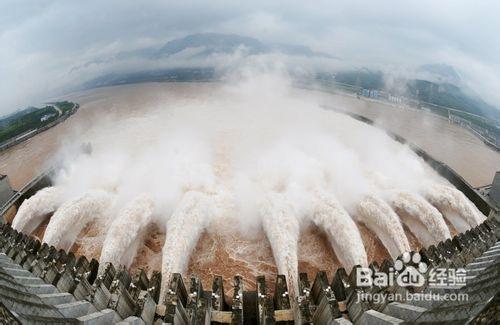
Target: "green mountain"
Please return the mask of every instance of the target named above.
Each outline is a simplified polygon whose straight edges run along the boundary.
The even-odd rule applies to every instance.
[[[491,105],[488,104],[478,97],[473,95],[466,94],[460,87],[447,83],[437,83],[425,80],[416,79],[407,81],[407,94],[410,98],[414,98],[421,101],[452,108],[499,121],[500,121],[500,110]]]
[[[500,110],[484,101],[478,96],[464,86],[460,85],[461,81],[455,71],[448,68],[444,65],[429,65],[422,68],[427,70],[429,78],[433,80],[399,78],[392,85],[387,85],[386,80],[387,75],[380,71],[374,71],[366,69],[336,72],[333,79],[337,82],[367,89],[372,89],[382,91],[386,91],[394,95],[403,96],[412,99],[437,105],[453,108],[462,111],[474,114],[500,122]],[[317,78],[321,80],[325,79],[326,74],[318,74]],[[457,84],[443,81],[449,81],[454,80]]]

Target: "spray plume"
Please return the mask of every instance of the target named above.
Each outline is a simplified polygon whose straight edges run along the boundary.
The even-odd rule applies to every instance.
[[[214,210],[213,201],[208,195],[195,191],[190,191],[185,193],[166,225],[167,233],[163,249],[162,266],[162,283],[160,297],[160,301],[164,300],[173,273],[181,273],[185,271],[190,255],[200,236],[209,223]]]
[[[61,203],[61,194],[59,189],[55,187],[48,187],[39,191],[34,195],[26,200],[22,203],[12,224],[12,227],[17,230],[28,234],[34,231],[40,224],[44,218],[55,211]]]
[[[457,231],[464,232],[472,227],[476,226],[485,220],[485,216],[471,203],[463,193],[456,189],[449,186],[438,184],[433,184],[425,188],[424,196],[428,201],[438,208],[441,212],[453,225]]]
[[[394,190],[387,193],[387,201],[400,217],[403,223],[407,225],[413,233],[424,246],[429,246],[443,240],[445,240],[451,237],[450,232],[440,212],[420,195],[411,193],[407,191]]]
[[[354,265],[367,266],[367,255],[358,228],[345,209],[340,204],[335,197],[326,193],[318,193],[315,199],[314,210],[312,215],[312,219],[315,224],[327,234],[332,247],[341,263],[347,270],[351,270]]]
[[[387,249],[390,255],[394,258],[405,252],[410,251],[410,246],[401,224],[399,218],[389,205],[379,198],[372,195],[368,196],[359,203],[356,217],[358,221],[363,223],[377,235]]]
[[[84,194],[78,198],[67,202],[58,209],[51,218],[46,230],[43,241],[50,245],[67,250],[71,247],[80,231],[92,220],[105,217],[104,213],[112,204],[112,196],[107,192],[100,190],[95,190]]]
[[[143,194],[133,200],[119,213],[117,217],[112,223],[106,235],[102,248],[100,259],[100,265],[99,272],[102,272],[104,267],[107,262],[113,263],[115,265],[124,265],[129,267],[133,260],[137,251],[137,248],[144,236],[148,226],[151,222],[154,208],[154,202],[148,195]]]
[[[269,194],[262,206],[261,213],[263,228],[270,242],[277,267],[279,273],[287,276],[288,285],[290,296],[293,297],[298,293],[298,244],[300,231],[299,222],[292,206],[287,201],[283,194],[274,193]]]

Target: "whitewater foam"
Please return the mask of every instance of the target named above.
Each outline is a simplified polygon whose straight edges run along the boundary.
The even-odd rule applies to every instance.
[[[43,241],[58,248],[69,250],[80,232],[88,223],[95,219],[105,218],[105,211],[112,206],[112,195],[106,191],[98,190],[93,190],[82,195],[82,196],[64,203],[53,215],[46,229],[44,236]]]
[[[387,249],[391,257],[395,258],[401,254],[410,250],[410,245],[398,216],[385,201],[378,197],[371,195],[369,195],[360,202],[357,210],[356,219],[364,224],[377,235],[383,244]]]
[[[28,234],[35,230],[43,221],[45,217],[54,212],[58,208],[61,203],[61,190],[55,187],[48,187],[38,191],[37,193],[23,202],[19,208],[17,214],[12,223],[12,227],[17,230]]]
[[[152,222],[152,218],[154,207],[154,202],[148,194],[143,194],[131,201],[117,216],[110,226],[103,244],[100,259],[100,273],[104,270],[105,263],[109,262],[114,264],[115,266],[124,265],[128,268],[132,262],[137,252],[137,248],[142,240],[148,225]]]
[[[345,269],[351,270],[354,265],[368,266],[367,257],[360,233],[356,225],[347,212],[340,204],[333,195],[321,192],[316,194],[314,201],[314,210],[312,215],[312,219],[315,224],[326,233],[333,249]]]

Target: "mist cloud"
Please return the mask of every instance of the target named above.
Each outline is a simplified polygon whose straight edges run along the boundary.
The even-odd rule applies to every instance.
[[[206,32],[233,33],[257,38],[266,42],[306,45],[315,51],[325,52],[340,58],[347,66],[399,69],[427,63],[444,63],[453,65],[468,85],[492,104],[500,105],[500,94],[496,91],[500,86],[500,63],[498,56],[500,45],[496,40],[499,27],[496,17],[500,5],[493,1],[474,2],[470,1],[379,1],[375,2],[327,1],[308,2],[290,1],[255,1],[251,2],[217,1],[110,1],[61,2],[44,0],[40,1],[2,1],[0,7],[0,115],[24,106],[46,100],[104,72],[121,70],[128,66],[142,66],[145,62],[107,63],[96,64],[80,69],[73,69],[102,58],[111,57],[120,52],[163,45],[170,40],[193,33]]]

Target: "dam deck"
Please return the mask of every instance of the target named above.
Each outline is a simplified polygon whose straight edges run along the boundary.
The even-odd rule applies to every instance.
[[[294,300],[288,295],[286,276],[278,274],[274,295],[267,294],[265,277],[258,277],[256,288],[245,287],[245,280],[239,276],[234,276],[232,297],[226,297],[221,277],[214,278],[212,287],[207,290],[203,288],[199,279],[193,276],[186,285],[179,273],[173,275],[165,301],[158,302],[161,274],[156,272],[149,279],[143,271],[133,275],[123,268],[108,263],[103,274],[97,277],[98,262],[57,249],[13,229],[7,224],[1,225],[0,250],[0,317],[3,323],[62,323],[99,324],[111,323],[134,324],[208,324],[397,324],[405,322],[431,323],[436,322],[471,323],[483,323],[500,317],[497,310],[500,293],[500,242],[495,234],[497,226],[488,220],[481,225],[438,244],[419,250],[423,262],[432,267],[454,267],[465,268],[467,283],[458,289],[439,289],[427,284],[421,287],[405,287],[394,284],[383,286],[374,285],[367,287],[358,285],[356,267],[348,273],[344,268],[338,269],[332,279],[328,279],[324,272],[319,272],[311,282],[305,273],[300,274],[298,295]],[[369,267],[378,272],[394,272],[394,261],[386,260],[380,266],[373,262]],[[365,301],[358,298],[367,293],[377,293],[396,298],[379,301]],[[467,294],[467,301],[440,300],[436,298],[449,296],[453,290],[454,295]],[[435,299],[429,300],[422,298],[430,293]],[[412,300],[407,300],[408,293],[412,294]]]

